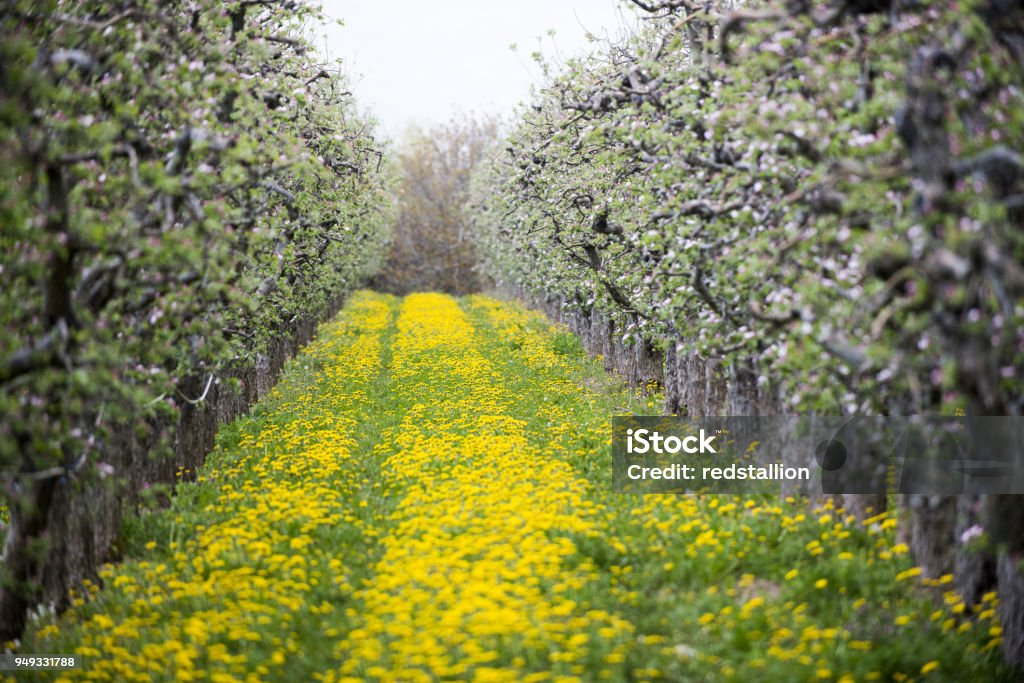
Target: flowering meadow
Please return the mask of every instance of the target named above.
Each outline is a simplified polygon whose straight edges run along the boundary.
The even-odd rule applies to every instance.
[[[610,416],[656,411],[659,396],[639,397],[605,374],[572,335],[519,306],[478,295],[458,300],[441,294],[413,294],[402,299],[362,291],[285,370],[277,387],[250,415],[222,429],[218,444],[194,482],[182,480],[169,507],[145,510],[126,524],[122,537],[123,561],[103,568],[100,583],[88,583],[61,617],[36,616],[17,652],[76,654],[85,660],[79,670],[28,674],[27,680],[162,681],[698,681],[976,681],[1010,679],[1000,660],[996,594],[970,609],[951,591],[952,576],[925,580],[895,536],[896,519],[885,513],[859,523],[839,509],[792,499],[727,496],[629,496],[610,493]]]

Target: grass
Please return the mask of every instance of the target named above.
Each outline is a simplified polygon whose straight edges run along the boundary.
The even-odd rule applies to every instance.
[[[181,484],[170,508],[149,512],[125,524],[126,561],[103,569],[103,587],[87,585],[66,615],[35,620],[18,650],[27,653],[80,653],[87,662],[78,672],[33,674],[38,680],[203,680],[220,681],[491,680],[495,681],[1010,680],[1000,662],[996,595],[969,609],[951,591],[951,577],[923,580],[894,536],[895,519],[884,513],[862,524],[829,505],[813,507],[801,500],[734,496],[635,496],[610,494],[609,420],[614,413],[657,413],[658,397],[630,393],[584,354],[576,338],[532,312],[484,297],[409,296],[403,300],[362,292],[286,370],[274,393],[248,416],[226,427],[197,482]]]

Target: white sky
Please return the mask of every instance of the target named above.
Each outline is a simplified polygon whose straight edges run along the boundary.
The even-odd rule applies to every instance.
[[[540,81],[540,73],[530,54],[539,49],[548,57],[573,56],[588,51],[587,31],[600,37],[617,35],[622,21],[633,13],[616,0],[320,0],[328,17],[345,21],[343,28],[332,24],[320,42],[332,58],[341,58],[360,107],[371,111],[379,118],[384,133],[397,138],[411,123],[427,125],[448,120],[456,111],[511,113],[517,103],[528,100],[530,84]],[[546,35],[550,29],[556,31],[553,38]],[[515,53],[508,47],[517,44]]]

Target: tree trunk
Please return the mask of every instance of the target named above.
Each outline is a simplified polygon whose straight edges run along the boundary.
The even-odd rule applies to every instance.
[[[1024,667],[1024,574],[1021,569],[1024,558],[1024,495],[991,495],[985,500],[984,517],[984,530],[999,554],[997,571],[998,581],[999,613],[1002,627],[1003,651],[1007,661],[1019,667]]]
[[[901,517],[901,524],[908,525],[909,545],[916,563],[920,566],[925,577],[936,578],[952,572],[954,564],[954,547],[957,516],[957,499],[951,496],[909,494],[908,499],[909,505],[906,510],[909,514]]]
[[[980,529],[983,523],[982,508],[985,499],[979,495],[964,495],[958,497],[957,525],[954,540],[956,546],[954,562],[954,572],[957,590],[969,608],[980,603],[983,594],[996,588],[997,582],[997,564],[995,554],[989,549],[971,549],[964,539],[965,532],[976,527]]]
[[[57,477],[50,477],[41,481],[30,483],[26,493],[29,503],[26,507],[15,500],[11,506],[9,525],[3,553],[4,574],[3,584],[0,588],[0,642],[6,642],[20,637],[26,624],[27,610],[37,602],[36,597],[39,590],[39,577],[46,552],[44,544],[48,518],[57,486]]]
[[[1003,651],[1006,661],[1020,668],[1024,668],[1024,574],[1022,574],[1021,565],[1024,558],[1020,553],[1008,553],[1001,556],[998,561],[998,586],[999,606],[998,611],[1002,627]]]

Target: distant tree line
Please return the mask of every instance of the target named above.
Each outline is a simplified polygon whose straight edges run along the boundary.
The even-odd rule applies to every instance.
[[[495,117],[464,115],[426,129],[416,128],[409,130],[397,152],[397,170],[399,174],[396,190],[397,215],[391,243],[384,266],[374,282],[383,290],[404,294],[415,291],[441,291],[456,295],[479,291],[487,279],[479,268],[476,246],[465,205],[469,200],[472,171],[483,161],[498,135],[499,123]]]

